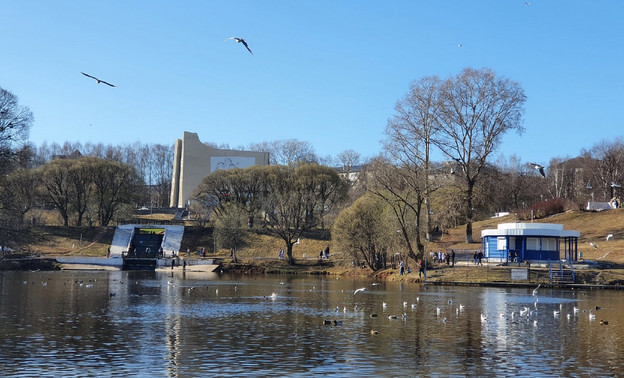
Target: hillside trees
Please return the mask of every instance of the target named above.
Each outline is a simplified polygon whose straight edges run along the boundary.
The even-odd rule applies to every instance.
[[[69,226],[70,215],[75,218],[77,226],[82,226],[83,215],[93,213],[100,225],[107,226],[123,205],[135,205],[142,192],[143,186],[134,168],[126,164],[90,157],[84,157],[79,159],[56,159],[38,168],[36,172],[41,181],[41,196],[44,201],[52,204],[59,213],[63,221],[64,226]]]
[[[323,224],[323,216],[346,197],[348,186],[334,169],[312,163],[295,166],[256,166],[248,168],[216,171],[206,177],[193,194],[193,200],[212,205],[216,216],[220,218],[226,217],[234,204],[239,209],[244,209],[252,217],[262,212],[266,218],[267,229],[285,242],[289,264],[293,264],[292,247],[304,232]]]
[[[624,142],[621,137],[612,141],[603,141],[593,146],[587,153],[593,163],[589,170],[591,173],[591,187],[594,193],[598,193],[600,198],[604,201],[608,201],[617,194],[616,189],[624,185]]]
[[[168,207],[171,187],[171,181],[173,165],[173,145],[135,143],[129,144],[115,145],[96,143],[65,142],[61,145],[57,143],[48,144],[44,143],[38,147],[32,146],[32,160],[35,166],[40,166],[60,156],[67,157],[78,151],[82,155],[132,165],[148,189],[147,196],[144,200],[152,207]]]

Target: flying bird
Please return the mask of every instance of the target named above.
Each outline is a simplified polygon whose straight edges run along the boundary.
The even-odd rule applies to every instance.
[[[588,242],[588,244],[590,244],[594,249],[598,249],[598,246],[592,242]]]
[[[242,43],[249,52],[253,55],[253,53],[246,42],[243,38],[233,37],[231,37],[226,39],[227,40],[234,40],[238,43]]]
[[[613,188],[617,188],[621,187],[621,185],[616,183],[617,182],[611,181],[610,186]]]
[[[607,241],[614,236],[612,235],[614,234],[608,234],[606,238],[606,242]]]
[[[116,86],[112,84],[98,78],[90,75],[83,72],[80,73],[84,75],[85,76],[91,78],[97,81],[98,84],[102,83],[112,87],[116,87]]]
[[[540,165],[541,164],[531,163],[527,163],[530,165],[535,169],[539,171],[540,175],[544,178],[546,177],[544,169],[544,166]]]
[[[358,293],[359,292],[365,291],[367,289],[365,288],[360,288],[354,291],[354,295]]]
[[[541,285],[541,283],[539,283],[537,287],[533,290],[532,295],[535,296],[536,296]]]
[[[464,46],[462,44],[458,44],[457,46],[458,48]]]

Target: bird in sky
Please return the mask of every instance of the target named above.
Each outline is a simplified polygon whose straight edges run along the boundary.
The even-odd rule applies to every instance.
[[[458,48],[463,46],[461,43],[457,45]]]
[[[83,72],[80,73],[84,75],[85,76],[91,78],[97,81],[98,84],[102,83],[112,87],[116,87],[116,86],[112,84],[98,78],[90,75]]]
[[[613,237],[613,233],[612,235],[611,233],[606,236],[606,241],[607,241],[611,238]]]
[[[534,169],[538,170],[538,171],[543,178],[545,178],[546,177],[544,169],[544,166],[541,165],[536,163],[529,163]]]
[[[242,43],[249,52],[253,55],[253,53],[246,42],[243,38],[233,37],[231,37],[226,39],[227,40],[234,40],[238,43]]]

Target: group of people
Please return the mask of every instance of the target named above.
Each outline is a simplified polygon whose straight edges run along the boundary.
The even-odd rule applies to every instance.
[[[407,266],[404,260],[401,260],[399,264],[399,274],[402,275],[407,274],[405,273],[410,273],[410,269]],[[425,262],[421,259],[419,259],[418,262],[419,277],[423,277],[422,276],[424,273],[426,277],[425,266]]]
[[[437,251],[439,252],[432,251],[430,254],[432,260],[434,264],[442,264],[446,263],[446,265],[453,266],[455,265],[456,252],[453,250],[450,252]]]

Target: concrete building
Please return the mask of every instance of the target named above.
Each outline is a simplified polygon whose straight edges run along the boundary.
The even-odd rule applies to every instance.
[[[185,208],[193,192],[201,183],[206,176],[218,169],[245,168],[255,165],[269,165],[269,152],[243,151],[213,148],[199,141],[198,133],[185,132],[182,140],[178,139],[175,144],[172,184],[170,203],[171,207]]]
[[[532,223],[504,223],[498,225],[497,229],[488,229],[481,232],[484,255],[490,261],[498,262],[536,260],[557,260],[564,259],[574,261],[578,261],[578,239],[580,235],[579,231],[564,230],[562,224]],[[561,248],[563,243],[563,257]]]

